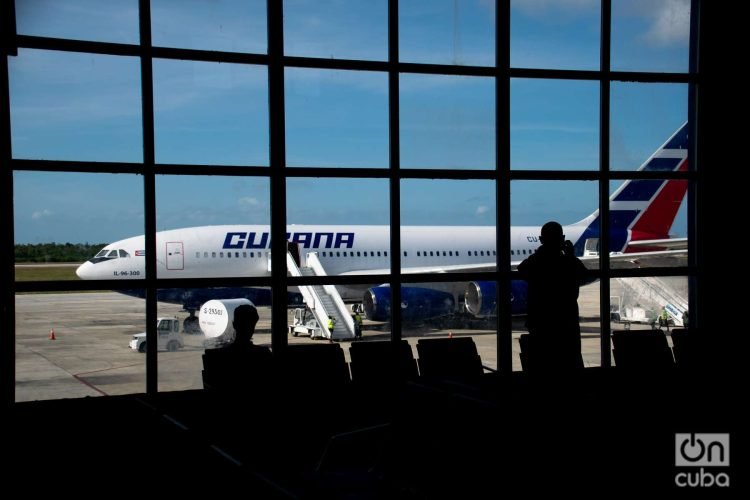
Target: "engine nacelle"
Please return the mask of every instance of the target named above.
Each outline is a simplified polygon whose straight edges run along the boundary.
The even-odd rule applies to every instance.
[[[477,317],[495,317],[497,314],[497,286],[495,281],[475,281],[469,283],[465,291],[465,305],[467,312]],[[513,280],[511,283],[511,310],[513,315],[519,315],[526,314],[527,310],[527,303],[528,289],[526,281],[522,280]]]
[[[452,314],[455,309],[455,300],[452,294],[442,291],[424,288],[412,287],[401,287],[401,317],[404,322],[424,320]],[[375,321],[389,321],[391,314],[391,290],[389,286],[381,286],[368,289],[365,293],[363,300],[365,314],[368,319]]]
[[[497,316],[497,286],[495,281],[473,281],[467,284],[465,292],[465,305],[467,312],[476,317]]]

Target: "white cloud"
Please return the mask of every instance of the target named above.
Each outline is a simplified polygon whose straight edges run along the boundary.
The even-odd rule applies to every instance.
[[[253,197],[243,197],[238,200],[238,204],[245,206],[258,206],[260,203],[258,199]]]
[[[477,207],[476,211],[476,215],[480,216],[485,214],[485,213],[489,212],[489,207],[484,205],[481,205]]]
[[[650,8],[645,14],[649,17],[650,26],[644,36],[647,41],[659,46],[682,44],[688,42],[690,29],[690,0],[666,0],[659,3],[654,7]]]
[[[41,210],[35,211],[31,214],[31,218],[34,220],[39,220],[53,215],[52,211],[48,209],[43,209]]]

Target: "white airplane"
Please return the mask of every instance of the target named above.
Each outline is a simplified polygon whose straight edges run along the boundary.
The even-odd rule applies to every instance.
[[[216,225],[160,231],[156,233],[157,278],[245,277],[270,275],[270,231],[267,225]],[[625,181],[610,197],[610,260],[613,266],[638,266],[648,260],[686,258],[686,239],[669,238],[669,232],[687,189],[687,180],[646,179]],[[495,226],[401,226],[401,268],[403,273],[436,273],[494,271],[496,267]],[[301,252],[315,252],[328,275],[353,275],[386,274],[390,271],[389,226],[289,225],[286,240],[296,244]],[[463,311],[479,318],[494,315],[496,299],[495,281],[475,281],[470,283],[416,284],[402,287],[402,319],[416,321]],[[137,280],[145,277],[145,239],[143,235],[111,243],[75,271],[81,279],[110,279]],[[191,314],[186,323],[197,321],[193,314],[206,300],[244,297],[259,305],[270,305],[271,295],[269,288],[198,288],[160,289],[156,297],[160,301],[180,304]],[[669,172],[687,170],[687,124],[683,124],[642,166],[640,170]],[[590,267],[598,267],[599,210],[584,219],[563,227],[567,239],[573,243],[577,255]],[[343,300],[362,302],[368,319],[387,322],[390,314],[390,289],[387,285],[364,288],[337,286]],[[510,263],[514,267],[538,248],[541,226],[511,227]],[[512,283],[512,312],[524,315],[526,307],[526,282],[515,279]],[[291,288],[287,304],[301,304],[301,295]],[[143,290],[120,290],[130,295],[143,296]]]

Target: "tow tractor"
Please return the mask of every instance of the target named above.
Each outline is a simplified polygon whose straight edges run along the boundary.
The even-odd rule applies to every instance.
[[[292,336],[296,337],[301,333],[313,337],[317,337],[321,336],[321,328],[311,311],[306,307],[304,308],[297,308],[293,309],[293,317],[291,322],[288,326],[288,331]]]
[[[183,338],[180,332],[180,324],[177,318],[173,317],[160,317],[157,321],[157,344],[159,350],[166,350],[172,352],[176,351],[184,346]],[[141,353],[146,353],[146,332],[133,335],[132,339],[129,343],[130,348]]]

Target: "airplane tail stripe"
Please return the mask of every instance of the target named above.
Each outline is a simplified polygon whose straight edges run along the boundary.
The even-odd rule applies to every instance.
[[[682,158],[658,157],[654,157],[649,161],[644,170],[647,171],[674,171],[679,164],[682,160]]]
[[[617,202],[622,201],[649,201],[657,192],[663,183],[663,180],[633,180],[627,184],[623,190],[619,193],[613,201]]]

